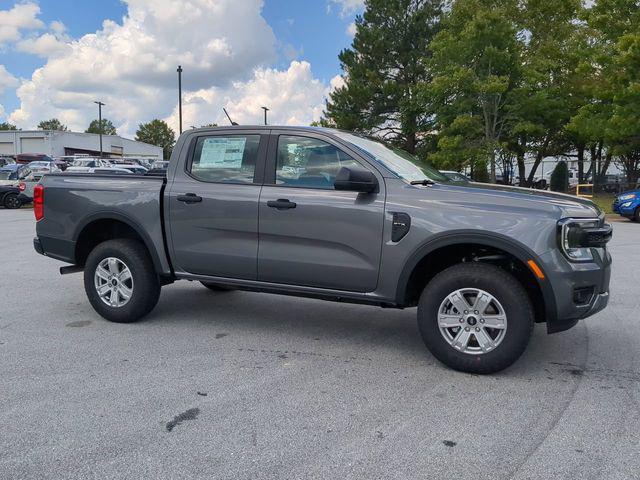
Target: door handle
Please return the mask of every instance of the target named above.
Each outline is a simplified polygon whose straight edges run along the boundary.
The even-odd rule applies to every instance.
[[[280,210],[295,208],[296,208],[297,204],[294,202],[292,202],[287,199],[277,199],[279,200],[276,200],[268,201],[266,206]]]
[[[177,196],[177,200],[188,204],[202,202],[202,197],[199,196],[193,193],[188,193],[186,194]]]

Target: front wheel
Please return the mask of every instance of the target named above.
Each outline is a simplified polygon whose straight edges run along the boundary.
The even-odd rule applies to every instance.
[[[148,252],[144,245],[136,240],[124,239],[110,240],[100,244],[91,251],[85,264],[84,275],[84,285],[87,296],[92,306],[101,316],[110,321],[120,323],[129,323],[134,322],[145,316],[154,308],[158,301],[161,288],[159,280]]]
[[[4,198],[4,199],[3,203],[5,208],[10,209],[17,209],[21,207],[21,202],[18,196],[18,194],[7,194]]]
[[[497,372],[506,368],[515,362],[525,350],[533,330],[534,316],[529,296],[515,277],[496,266],[478,263],[464,263],[450,267],[436,275],[428,284],[421,295],[418,307],[418,323],[421,335],[427,347],[436,358],[447,366],[459,371],[484,374]]]
[[[640,222],[640,206],[638,207],[637,207],[632,218],[632,220],[636,222]]]

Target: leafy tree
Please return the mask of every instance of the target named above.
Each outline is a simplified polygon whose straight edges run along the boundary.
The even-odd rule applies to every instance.
[[[583,51],[577,48],[582,26],[575,21],[582,8],[580,0],[557,0],[553,2],[546,0],[527,0],[517,14],[518,31],[522,47],[521,72],[521,82],[515,97],[518,101],[513,106],[514,121],[511,131],[526,138],[526,149],[532,154],[534,161],[525,185],[532,184],[539,165],[546,156],[566,154],[571,148],[571,140],[567,135],[566,128],[572,116],[579,107],[580,96],[576,96],[576,67],[582,59],[581,55]]]
[[[491,182],[496,183],[496,160],[505,138],[511,92],[517,87],[520,74],[520,46],[516,38],[516,26],[512,19],[514,6],[506,1],[467,0],[457,0],[443,22],[444,26],[432,43],[434,80],[425,86],[424,96],[437,105],[436,110],[439,130],[438,153],[434,156],[438,163],[469,160],[473,168],[485,169],[488,163]]]
[[[37,128],[41,130],[49,130],[66,131],[68,126],[62,124],[57,118],[53,118],[45,121],[41,121],[38,125]]]
[[[163,156],[165,160],[169,159],[173,147],[175,143],[175,133],[163,120],[155,119],[150,122],[141,124],[136,132],[136,140],[158,146],[163,148]]]
[[[103,118],[102,121],[102,135],[117,135],[116,128],[110,120]],[[87,133],[92,133],[97,134],[101,133],[100,130],[100,123],[98,119],[93,119],[90,123],[88,127],[85,131]]]
[[[0,124],[0,131],[13,130],[17,130],[16,126],[7,122],[3,122],[1,123]]]
[[[558,192],[568,192],[568,169],[566,161],[559,161],[556,165],[551,175],[550,180],[550,190]]]
[[[345,84],[332,92],[327,103],[322,124],[377,135],[394,143],[409,152],[414,153],[429,140],[425,134],[433,129],[433,111],[431,107],[417,101],[419,83],[430,82],[432,76],[428,60],[431,55],[431,41],[439,29],[443,5],[443,0],[366,0],[364,14],[355,18],[356,32],[351,47],[342,51],[338,56],[344,73]]]

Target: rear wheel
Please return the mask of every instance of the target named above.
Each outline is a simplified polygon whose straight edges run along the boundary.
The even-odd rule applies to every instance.
[[[425,288],[420,299],[418,309],[418,323],[421,335],[426,345],[435,357],[446,365],[456,370],[472,373],[494,373],[510,366],[522,355],[529,341],[534,326],[534,315],[529,297],[516,278],[496,266],[477,263],[466,263],[453,266],[436,275]]]
[[[209,282],[201,281],[203,282],[199,282],[208,289],[212,291],[222,292],[235,290],[231,287],[225,286]]]
[[[84,283],[87,296],[94,309],[107,320],[119,323],[129,323],[134,322],[145,316],[154,308],[158,301],[161,287],[152,262],[147,250],[143,244],[135,240],[125,239],[117,239],[104,242],[95,247],[88,257],[84,268]]]
[[[16,209],[21,207],[21,202],[18,196],[18,194],[12,193],[13,194],[8,194],[4,197],[3,204],[5,208],[10,209]]]

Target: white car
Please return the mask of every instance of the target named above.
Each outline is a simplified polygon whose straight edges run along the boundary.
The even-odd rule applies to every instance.
[[[95,168],[111,168],[111,164],[107,161],[102,159],[96,158],[80,158],[73,161],[66,171],[72,173],[93,173]]]
[[[40,179],[44,174],[49,173],[55,173],[61,171],[59,167],[52,161],[34,161],[27,164],[32,173],[35,179]]]

